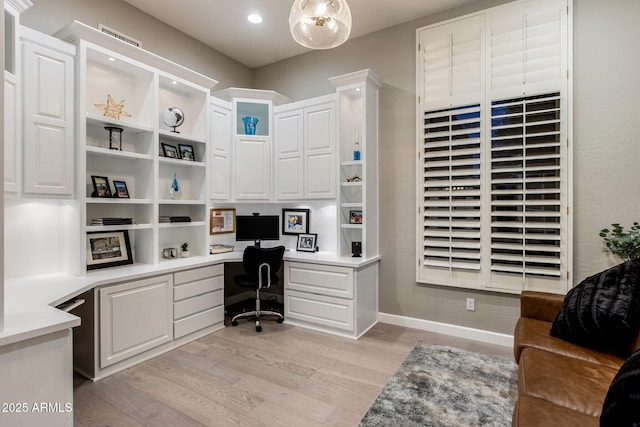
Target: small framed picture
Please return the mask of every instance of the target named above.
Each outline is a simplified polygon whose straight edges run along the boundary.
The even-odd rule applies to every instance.
[[[121,181],[113,180],[114,188],[114,196],[112,197],[121,198],[130,198],[130,196],[125,182]]]
[[[316,252],[317,234],[298,234],[297,246],[296,250],[306,252]]]
[[[282,209],[282,234],[288,235],[309,234],[310,214],[310,209]]]
[[[193,146],[184,144],[178,144],[178,146],[180,154],[180,158],[184,160],[195,161],[195,156]]]
[[[362,224],[363,222],[362,210],[350,210],[349,215],[349,224]]]
[[[210,208],[210,235],[221,234],[234,233],[235,231],[236,208]]]
[[[161,143],[161,144],[163,151],[164,157],[179,159],[180,157],[178,153],[178,151],[175,146],[169,144],[163,143]]]
[[[126,229],[122,231],[96,232],[89,232],[86,237],[87,241],[86,252],[87,250],[87,270],[91,270],[111,267],[132,264],[133,260],[128,232]]]
[[[99,197],[108,198],[112,197],[112,195],[108,179],[107,177],[99,176],[93,176],[92,174],[91,178],[94,190],[90,197]]]

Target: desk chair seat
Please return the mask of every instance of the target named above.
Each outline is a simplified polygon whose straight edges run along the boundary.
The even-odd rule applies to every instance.
[[[279,278],[277,273],[282,263],[285,250],[284,246],[269,248],[258,248],[254,246],[248,246],[245,250],[243,256],[243,267],[246,274],[237,275],[233,279],[235,283],[239,286],[256,290],[255,310],[238,314],[232,318],[232,325],[237,327],[237,319],[247,317],[255,317],[256,332],[261,332],[260,317],[263,315],[270,315],[277,316],[277,322],[282,323],[285,317],[280,313],[268,310],[261,310],[260,305],[260,290],[267,288],[279,282]]]

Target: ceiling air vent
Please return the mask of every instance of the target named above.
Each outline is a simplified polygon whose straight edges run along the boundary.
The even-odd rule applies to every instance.
[[[141,47],[141,42],[126,35],[118,31],[108,27],[100,23],[98,27],[101,32],[102,32],[122,41],[137,47]]]

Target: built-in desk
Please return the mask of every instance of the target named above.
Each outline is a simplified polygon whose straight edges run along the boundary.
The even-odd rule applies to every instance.
[[[72,348],[71,328],[76,328],[75,347],[89,347],[87,366],[94,365],[89,377],[99,379],[224,327],[222,295],[220,285],[225,263],[242,261],[241,251],[221,254],[172,260],[153,265],[136,265],[93,271],[83,276],[61,274],[6,280],[5,285],[5,328],[0,334],[0,374],[4,379],[0,394],[4,400],[65,402],[72,402]],[[330,253],[309,253],[286,251],[284,257],[284,290],[286,323],[353,338],[357,338],[376,323],[378,296],[378,269],[379,257],[365,258],[338,257]],[[150,316],[156,320],[147,325],[156,334],[139,346],[139,352],[101,354],[105,349],[104,335],[138,328]],[[87,302],[73,312],[84,312],[82,324],[79,317],[59,310],[54,306],[81,295]],[[136,313],[123,313],[117,303],[133,294],[144,303]],[[117,334],[116,344],[123,348],[136,347],[136,343],[126,342],[138,336]],[[107,310],[113,310],[121,324],[100,325]],[[64,424],[73,418],[63,411],[59,414]],[[154,304],[167,311],[149,309]],[[31,385],[37,381],[39,385],[37,392]],[[131,316],[129,325],[123,320]],[[137,329],[144,334],[147,330]]]

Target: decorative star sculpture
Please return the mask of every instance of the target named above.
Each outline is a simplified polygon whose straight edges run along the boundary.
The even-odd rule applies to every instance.
[[[128,117],[132,115],[124,111],[124,104],[125,100],[123,100],[118,103],[115,102],[109,93],[107,96],[107,104],[94,104],[95,106],[104,110],[104,116],[107,117],[119,120],[121,116]]]

